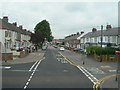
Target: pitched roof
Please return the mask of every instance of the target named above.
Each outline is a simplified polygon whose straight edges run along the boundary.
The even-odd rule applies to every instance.
[[[31,33],[27,31],[23,30],[22,30],[16,26],[12,24],[1,19],[0,20],[0,29],[6,29],[12,31],[18,32],[18,33],[27,35],[31,35]]]
[[[67,37],[64,39],[65,41],[70,40],[75,40],[82,34],[77,34]]]
[[[103,29],[102,35],[105,36],[114,36],[118,35],[119,28],[110,28],[112,29],[104,30]],[[101,30],[100,30],[93,32],[89,32],[82,37],[82,38],[87,37],[96,37],[101,36]]]

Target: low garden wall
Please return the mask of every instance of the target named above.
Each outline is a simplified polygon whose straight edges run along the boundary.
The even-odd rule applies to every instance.
[[[13,53],[2,53],[2,60],[6,61],[9,60],[13,60]]]
[[[0,53],[0,60],[2,60],[2,53]]]

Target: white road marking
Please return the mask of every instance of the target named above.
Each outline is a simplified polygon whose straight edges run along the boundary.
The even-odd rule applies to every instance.
[[[41,61],[40,60],[34,69],[35,72],[37,68]]]
[[[31,80],[32,79],[28,79],[29,83]]]
[[[116,72],[118,70],[109,70],[109,72]]]
[[[29,71],[31,71],[34,68],[34,70],[33,70],[32,74],[30,76],[24,87],[25,90],[27,88],[29,83],[29,84],[37,68],[37,69],[41,61],[39,61],[38,63],[36,62],[34,64],[30,69]],[[35,65],[37,65],[35,66]],[[36,63],[37,63],[37,64]]]
[[[98,68],[87,68],[88,70],[95,74],[104,74],[106,73]]]
[[[0,69],[10,69],[12,67],[8,66],[0,66]]]
[[[29,83],[28,81],[26,84],[26,87]]]
[[[94,84],[96,84],[96,80],[97,81],[99,80],[95,77],[83,67],[77,66],[83,73],[84,75],[85,73],[85,75],[89,80],[90,78],[90,81]]]
[[[92,77],[97,81],[99,80],[95,77],[89,72],[85,69],[86,68],[80,67],[85,71]]]
[[[36,61],[32,66],[29,71],[33,71],[32,70],[38,61]]]
[[[33,76],[30,76],[30,78],[31,80]]]
[[[62,63],[69,63],[65,60],[64,59],[64,58],[58,58],[56,59]]]
[[[23,88],[26,89],[28,87],[26,86]]]

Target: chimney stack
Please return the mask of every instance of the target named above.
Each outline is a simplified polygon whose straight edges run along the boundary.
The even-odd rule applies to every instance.
[[[81,34],[85,33],[83,32],[82,30]]]
[[[8,16],[4,16],[3,19],[3,21],[8,22]]]
[[[106,28],[106,30],[111,29],[113,27],[111,25],[107,25]]]
[[[22,30],[26,31],[28,30],[24,29]]]
[[[23,28],[22,24],[21,26],[20,24],[19,29],[22,30]]]
[[[77,32],[77,35],[79,35],[79,32]]]
[[[95,28],[93,28],[92,31],[93,32],[97,31],[97,29]]]
[[[12,24],[15,26],[17,26],[17,23],[15,22]]]

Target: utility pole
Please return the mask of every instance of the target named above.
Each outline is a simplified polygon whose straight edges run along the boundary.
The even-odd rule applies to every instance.
[[[102,49],[102,45],[103,37],[103,25],[101,25],[101,47]],[[102,54],[101,57],[100,62],[102,62]]]
[[[102,45],[103,37],[103,25],[101,25],[101,47],[102,49]]]

